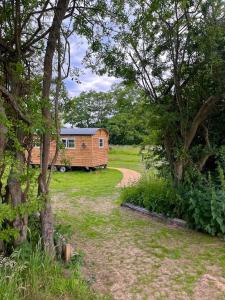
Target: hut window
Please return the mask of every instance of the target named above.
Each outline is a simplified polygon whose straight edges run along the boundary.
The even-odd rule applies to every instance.
[[[68,139],[67,142],[67,148],[75,148],[75,143],[74,139]]]
[[[39,138],[35,138],[34,141],[34,147],[36,148],[40,148],[40,139]]]
[[[73,139],[63,139],[61,140],[65,148],[75,148],[75,140]]]
[[[103,138],[99,138],[99,148],[104,148],[104,139]]]
[[[36,148],[40,148],[40,142],[39,141],[35,141],[34,146]]]

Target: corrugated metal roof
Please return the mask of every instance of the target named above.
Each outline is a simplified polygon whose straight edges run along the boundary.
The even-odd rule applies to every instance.
[[[101,128],[61,128],[60,133],[62,135],[93,135]]]

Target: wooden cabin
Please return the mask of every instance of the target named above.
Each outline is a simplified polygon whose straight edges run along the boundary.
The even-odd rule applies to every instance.
[[[58,158],[56,162],[54,167],[58,169],[62,172],[64,172],[68,169],[75,167],[85,168],[87,170],[98,167],[106,167],[108,162],[109,139],[109,135],[107,130],[99,128],[62,128],[60,132],[60,136],[62,144],[62,148],[59,153]],[[40,147],[35,146],[32,151],[32,165],[40,165],[40,161],[41,153]],[[51,163],[55,153],[56,141],[52,140],[50,148],[49,166]]]

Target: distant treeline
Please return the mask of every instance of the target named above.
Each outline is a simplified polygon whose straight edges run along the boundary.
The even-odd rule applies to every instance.
[[[110,143],[113,144],[130,145],[143,143],[148,133],[146,120],[143,116],[144,113],[145,97],[142,91],[134,85],[130,86],[124,86],[123,84],[115,85],[109,92],[101,92],[91,91],[82,93],[65,104],[64,115],[64,121],[78,127],[104,127],[110,132]]]

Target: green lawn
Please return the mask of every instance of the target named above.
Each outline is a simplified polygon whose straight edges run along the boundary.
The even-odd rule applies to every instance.
[[[140,147],[136,146],[110,146],[109,159],[109,163],[108,165],[112,167],[121,167],[130,169],[142,172],[144,167],[142,161],[141,163]]]
[[[109,169],[91,173],[81,172],[54,173],[51,187],[53,196],[53,204],[56,222],[72,232],[71,241],[77,249],[85,254],[85,263],[81,270],[84,277],[97,291],[103,294],[108,293],[117,299],[149,299],[149,295],[154,299],[176,299],[180,300],[191,299],[212,299],[216,300],[225,299],[225,245],[222,240],[190,230],[172,227],[126,209],[122,209],[118,204],[118,190],[115,186],[121,180],[121,175],[118,171]],[[137,148],[127,147],[114,147],[110,153],[110,165],[114,167],[125,167],[137,170],[142,170]]]
[[[114,192],[116,184],[122,179],[122,175],[119,171],[111,169],[101,169],[92,172],[78,171],[71,171],[64,173],[55,172],[52,179],[51,184],[51,189],[55,192],[63,192],[67,193],[69,190],[70,195],[78,197],[84,196],[93,198],[95,197],[107,195],[111,194]]]

